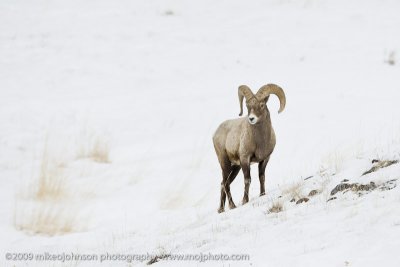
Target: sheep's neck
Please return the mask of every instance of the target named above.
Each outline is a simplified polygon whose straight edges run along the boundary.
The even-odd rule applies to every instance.
[[[259,148],[265,148],[269,142],[271,137],[271,120],[269,116],[265,116],[267,117],[265,118],[254,125],[250,125],[250,130],[252,134],[254,137],[255,142]]]

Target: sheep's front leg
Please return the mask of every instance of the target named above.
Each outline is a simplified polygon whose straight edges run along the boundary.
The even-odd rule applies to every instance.
[[[250,169],[250,161],[248,160],[244,160],[246,161],[241,161],[241,166],[244,176],[244,184],[245,182],[243,201],[242,199],[242,204],[246,204],[249,200],[249,187],[251,182]]]
[[[265,194],[265,171],[267,164],[269,160],[269,156],[268,158],[262,161],[258,164],[259,175],[260,187],[260,196],[266,195]]]

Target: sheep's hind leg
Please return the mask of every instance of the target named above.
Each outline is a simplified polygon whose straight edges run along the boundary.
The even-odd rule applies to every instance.
[[[226,199],[226,195],[224,187],[224,182],[222,182],[221,185],[221,191],[220,202],[220,206],[218,210],[218,213],[220,213],[224,212],[225,201]]]
[[[221,183],[221,189],[220,206],[218,210],[218,213],[220,213],[224,212],[225,203],[227,194],[226,193],[226,188],[227,180],[231,171],[230,164],[229,160],[227,158],[221,161],[220,160],[222,171],[222,173],[223,179]]]
[[[236,177],[239,172],[241,168],[240,166],[234,165],[231,168],[231,170],[226,182],[225,186],[225,190],[228,200],[230,209],[232,209],[236,208],[236,206],[233,201],[230,190],[230,185]]]

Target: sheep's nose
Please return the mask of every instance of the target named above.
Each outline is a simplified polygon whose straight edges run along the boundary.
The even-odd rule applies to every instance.
[[[251,122],[252,121],[254,120],[254,117],[251,117],[249,118]]]

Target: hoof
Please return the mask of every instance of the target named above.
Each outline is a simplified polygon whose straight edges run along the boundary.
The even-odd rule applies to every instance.
[[[248,203],[249,200],[247,198],[243,198],[242,203],[243,206],[245,204]]]
[[[261,192],[260,195],[260,197],[265,195],[265,192]]]
[[[231,206],[231,204],[229,205],[230,209],[235,209],[236,207],[236,206],[233,202]]]
[[[218,213],[220,213],[224,212],[224,208],[219,208],[218,211]]]

